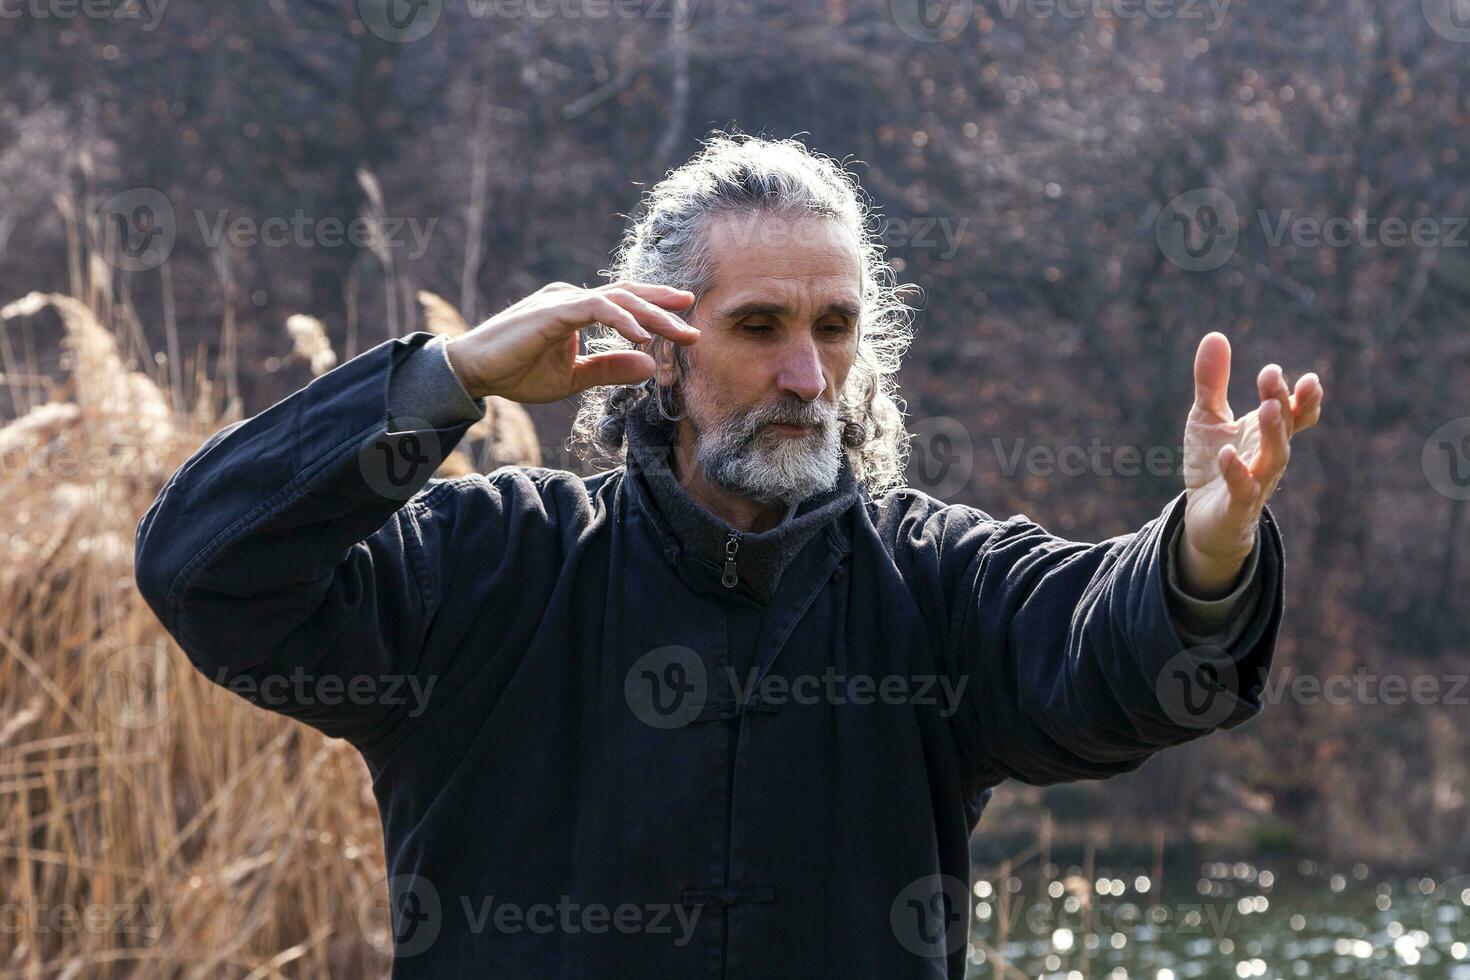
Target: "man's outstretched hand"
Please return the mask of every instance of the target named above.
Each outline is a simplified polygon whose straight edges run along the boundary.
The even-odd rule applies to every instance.
[[[1314,372],[1299,378],[1292,392],[1279,365],[1266,365],[1256,377],[1261,406],[1236,420],[1226,399],[1232,350],[1225,335],[1212,331],[1201,340],[1194,363],[1195,399],[1187,420],[1184,443],[1184,466],[1187,495],[1184,533],[1179,550],[1181,586],[1190,594],[1209,599],[1229,593],[1254,545],[1258,518],[1288,465],[1291,436],[1318,422],[1324,390]]]

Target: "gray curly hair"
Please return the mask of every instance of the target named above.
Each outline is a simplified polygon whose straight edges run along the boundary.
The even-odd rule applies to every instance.
[[[612,268],[598,272],[613,281],[634,279],[693,291],[696,301],[683,315],[687,320],[713,282],[707,231],[713,218],[758,212],[785,217],[816,216],[840,222],[859,244],[862,280],[858,349],[838,405],[840,431],[855,477],[874,497],[901,486],[909,443],[895,377],[912,337],[912,311],[903,298],[911,287],[896,285],[876,228],[879,218],[868,207],[855,177],[834,161],[795,141],[716,132],[697,154],[648,191],[615,256]],[[597,387],[584,391],[568,446],[592,466],[605,462],[615,466],[624,461],[627,416],[639,406],[668,420],[679,407],[679,383],[666,387],[651,379],[640,384]],[[606,326],[588,332],[588,353],[633,349],[631,343]],[[685,349],[657,335],[645,349],[658,360],[669,349],[681,375],[689,369]]]

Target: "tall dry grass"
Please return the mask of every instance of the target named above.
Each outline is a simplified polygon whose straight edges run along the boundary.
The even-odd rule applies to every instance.
[[[130,367],[123,351],[136,351],[143,334],[127,304],[97,282],[108,270],[83,262],[86,298],[35,293],[0,308],[0,349],[16,404],[29,409],[0,430],[0,486],[6,514],[0,528],[0,837],[0,979],[115,977],[364,977],[385,975],[389,966],[381,831],[364,764],[351,747],[240,701],[194,671],[137,594],[131,555],[136,524],[166,478],[215,429],[233,419],[204,371],[187,380],[162,356],[167,379]],[[520,407],[498,402],[442,474],[538,459],[534,432]],[[16,331],[55,329],[63,334],[62,379],[33,404],[37,378],[12,359]],[[295,354],[320,374],[336,361],[319,323],[293,317],[289,329]],[[431,329],[453,333],[465,329],[448,303],[423,296]]]

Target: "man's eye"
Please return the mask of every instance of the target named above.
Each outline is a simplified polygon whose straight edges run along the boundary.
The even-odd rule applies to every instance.
[[[851,327],[846,323],[839,322],[835,323],[830,323],[825,325],[821,328],[824,332],[835,335],[842,335],[849,332]]]
[[[759,334],[771,333],[775,328],[769,324],[763,323],[747,323],[743,325],[746,331]]]

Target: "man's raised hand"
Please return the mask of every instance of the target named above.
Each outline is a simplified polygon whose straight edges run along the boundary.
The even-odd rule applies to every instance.
[[[1184,444],[1184,468],[1187,493],[1184,534],[1179,549],[1181,584],[1189,593],[1208,599],[1229,592],[1252,548],[1261,511],[1287,468],[1292,435],[1318,422],[1323,394],[1321,383],[1313,372],[1302,376],[1291,391],[1280,367],[1272,363],[1261,370],[1257,378],[1260,406],[1236,420],[1226,399],[1232,350],[1225,335],[1212,331],[1200,341],[1194,364],[1195,400],[1187,420]]]
[[[638,350],[581,355],[580,331],[601,321],[634,344],[642,345],[658,334],[680,344],[693,344],[701,332],[669,311],[686,309],[695,299],[691,292],[653,283],[622,281],[595,288],[583,288],[560,282],[547,285],[446,345],[451,366],[472,397],[499,396],[521,403],[551,403],[598,385],[635,384],[652,377],[656,366],[649,354]]]

